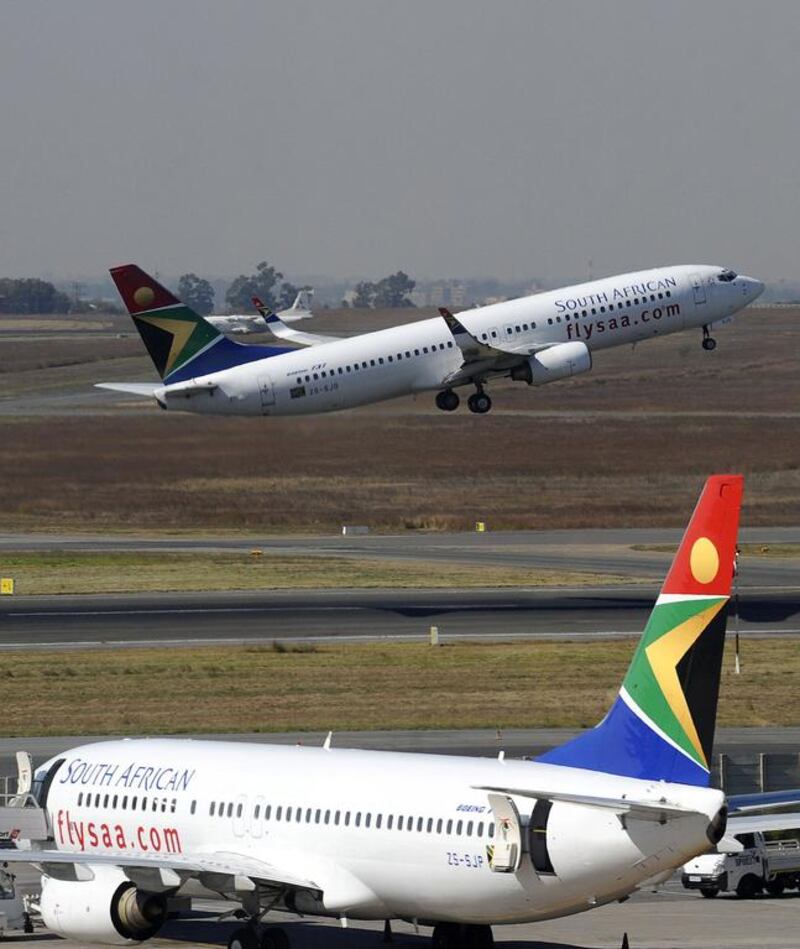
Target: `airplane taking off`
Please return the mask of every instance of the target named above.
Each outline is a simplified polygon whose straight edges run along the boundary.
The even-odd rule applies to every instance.
[[[265,313],[259,308],[260,315],[244,314],[210,315],[205,318],[211,325],[227,334],[238,335],[245,335],[265,332]],[[298,292],[291,307],[278,311],[277,315],[285,324],[311,318],[313,314],[311,308],[311,301],[314,291],[309,288],[304,288]]]
[[[506,377],[537,386],[591,370],[593,351],[695,328],[702,328],[704,349],[716,347],[709,328],[751,303],[764,290],[762,282],[716,266],[684,265],[627,274],[466,311],[457,317],[442,308],[442,316],[343,339],[291,330],[278,315],[265,314],[267,325],[276,337],[299,344],[301,349],[242,344],[229,339],[134,264],[111,269],[111,275],[161,377],[162,383],[102,383],[98,387],[154,397],[162,408],[208,414],[235,415],[305,415],[344,409],[425,391],[436,392],[436,405],[444,411],[454,411],[460,403],[457,386],[475,386],[467,401],[470,411],[484,415],[493,405],[484,387],[491,378]]]
[[[743,484],[741,475],[714,475],[708,478],[612,709],[595,728],[531,761],[335,749],[328,738],[322,748],[174,739],[115,740],[76,747],[43,764],[14,800],[23,803],[0,810],[0,827],[32,849],[4,852],[3,860],[33,863],[43,869],[40,913],[49,929],[69,938],[117,945],[154,936],[167,916],[167,898],[192,879],[240,904],[251,921],[230,936],[230,949],[286,949],[286,930],[262,928],[262,916],[274,908],[341,919],[408,920],[432,928],[435,949],[479,949],[493,945],[491,925],[551,919],[616,901],[731,837],[724,792],[709,787],[709,774]]]

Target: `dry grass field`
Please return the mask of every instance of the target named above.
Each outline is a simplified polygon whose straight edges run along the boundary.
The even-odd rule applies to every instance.
[[[496,408],[486,417],[437,412],[431,394],[332,415],[297,419],[216,419],[169,413],[90,388],[93,381],[151,379],[152,370],[137,337],[115,338],[130,325],[117,318],[109,335],[90,334],[62,339],[34,333],[30,339],[4,338],[0,319],[0,530],[116,530],[285,532],[336,530],[343,523],[365,523],[378,530],[462,529],[481,518],[491,529],[624,526],[680,526],[703,478],[711,471],[736,470],[746,473],[745,526],[800,523],[800,377],[797,309],[751,310],[717,333],[719,348],[710,354],[701,350],[699,332],[597,354],[593,373],[539,390],[505,382],[490,386]],[[346,333],[427,313],[353,313],[328,311],[313,322],[316,329]]]
[[[0,734],[17,736],[63,734],[152,734],[156,733],[427,728],[589,727],[597,722],[609,707],[635,647],[632,641],[457,644],[438,647],[410,644],[284,645],[266,646],[15,653],[13,661],[0,665],[3,711]],[[719,725],[797,725],[800,721],[800,655],[791,640],[773,639],[744,645],[742,675],[734,676],[731,652],[724,659]],[[781,669],[781,690],[773,688],[776,668]]]
[[[171,591],[220,590],[412,588],[416,589],[457,588],[494,588],[629,583],[626,578],[613,575],[517,567],[399,560],[376,560],[329,557],[271,555],[262,559],[246,553],[225,553],[73,552],[52,551],[48,552],[3,552],[0,556],[2,573],[16,577],[15,594],[20,595],[97,594]]]

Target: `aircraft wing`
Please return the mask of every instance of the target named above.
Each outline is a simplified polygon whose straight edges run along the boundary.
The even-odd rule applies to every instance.
[[[726,837],[746,833],[791,830],[800,831],[800,813],[794,812],[783,812],[779,813],[742,816],[733,816],[728,818],[726,829]]]
[[[95,387],[132,394],[144,396],[153,396],[155,391],[162,387],[162,383],[101,383],[95,384]]]
[[[467,383],[495,372],[505,372],[517,365],[526,358],[547,348],[552,344],[533,346],[529,344],[513,345],[507,348],[498,347],[481,341],[475,336],[445,307],[440,307],[439,312],[446,323],[463,357],[462,366],[443,380],[443,384],[454,385]]]
[[[241,854],[216,852],[191,854],[130,854],[123,851],[106,853],[76,852],[31,849],[4,851],[2,857],[3,862],[34,864],[50,875],[83,879],[91,878],[91,865],[117,866],[134,882],[145,883],[149,875],[158,874],[163,886],[177,886],[191,878],[199,878],[212,889],[240,888],[235,885],[235,878],[249,878],[255,883],[284,888],[322,890],[315,882],[301,877],[285,868]],[[228,880],[234,885],[229,887]]]
[[[526,788],[476,787],[474,789],[497,793],[558,802],[571,803],[611,810],[618,814],[639,820],[665,823],[670,820],[693,816],[700,812],[678,806],[667,801],[645,801],[627,798],[613,798],[563,792],[558,792]]]
[[[255,296],[252,301],[261,315],[269,331],[278,338],[296,343],[303,346],[314,346],[339,340],[341,337],[310,333],[296,330],[286,325],[281,318]]]

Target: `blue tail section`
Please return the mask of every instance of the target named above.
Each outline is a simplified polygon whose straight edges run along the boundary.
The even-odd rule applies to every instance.
[[[273,357],[295,350],[289,348],[242,344],[221,335],[217,340],[164,379],[164,384],[168,385],[248,363]]]
[[[642,779],[652,779],[698,786],[709,786],[710,773],[657,733],[628,706],[622,697],[618,696],[607,716],[599,725],[569,742],[538,757],[537,761]]]

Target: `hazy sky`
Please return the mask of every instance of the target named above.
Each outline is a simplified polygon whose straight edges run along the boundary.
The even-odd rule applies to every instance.
[[[265,257],[287,273],[380,276],[401,267],[417,277],[494,275],[504,279],[586,273],[590,257],[595,275],[672,262],[718,262],[767,279],[797,276],[800,234],[800,2],[714,0],[605,2],[473,0],[137,0],[3,1],[0,5],[0,275],[99,275],[110,265],[131,260],[164,273],[237,274]]]

